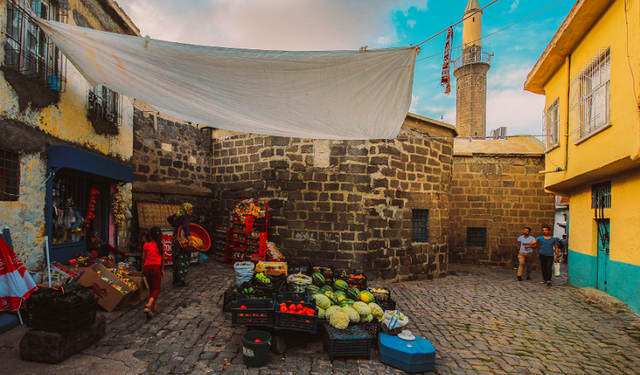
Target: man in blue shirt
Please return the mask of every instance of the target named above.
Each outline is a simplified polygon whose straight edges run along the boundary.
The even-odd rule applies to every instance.
[[[530,236],[531,229],[529,227],[525,227],[522,235],[518,239],[519,245],[518,256],[519,264],[517,276],[517,281],[522,281],[523,270],[526,275],[526,279],[530,280],[531,269],[533,253],[533,248],[525,245],[536,242],[535,238],[532,236]]]
[[[557,238],[551,236],[551,230],[549,226],[543,226],[542,231],[543,231],[543,235],[536,238],[534,242],[527,245],[527,246],[534,247],[539,246],[539,256],[543,278],[543,283],[547,283],[547,286],[551,286],[552,268],[555,254],[555,261],[559,263],[559,251]]]

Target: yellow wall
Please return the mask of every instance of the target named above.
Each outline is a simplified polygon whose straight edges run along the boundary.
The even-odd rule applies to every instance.
[[[472,16],[463,21],[463,44],[465,48],[471,45],[481,45],[482,19],[482,12],[477,12]],[[466,17],[466,15],[462,17]]]
[[[547,153],[547,170],[567,166],[567,172],[547,174],[546,179],[547,186],[584,174],[617,161],[636,157],[640,149],[640,121],[636,99],[640,89],[638,83],[640,76],[638,49],[638,1],[629,1],[629,50],[631,58],[627,59],[627,27],[624,10],[625,2],[619,1],[613,3],[585,36],[570,56],[570,71],[569,76],[573,78],[586,67],[590,60],[598,55],[600,50],[609,47],[611,56],[611,127],[588,139],[581,141],[578,145],[578,122],[573,116],[569,116],[569,138],[568,161],[564,145]],[[566,126],[568,106],[568,66],[567,61],[560,67],[545,86],[546,108],[556,99],[560,97],[560,142],[565,143]],[[635,94],[633,79],[630,69],[631,64],[635,78]],[[581,22],[580,19],[573,19],[574,23]]]

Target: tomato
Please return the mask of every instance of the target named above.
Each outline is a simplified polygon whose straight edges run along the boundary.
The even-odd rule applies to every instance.
[[[287,310],[286,306],[282,307],[280,309],[281,312],[286,312],[284,313],[288,312],[288,308]]]
[[[246,309],[246,306],[245,305],[241,305],[240,308],[241,309]]]
[[[262,341],[259,339],[255,339],[254,341],[255,343],[259,343]]]
[[[291,304],[289,307],[289,310],[293,311],[297,310],[297,306],[295,304]]]
[[[303,310],[304,307],[300,304],[297,305],[297,310]]]
[[[304,301],[300,301],[301,304],[306,302]]]

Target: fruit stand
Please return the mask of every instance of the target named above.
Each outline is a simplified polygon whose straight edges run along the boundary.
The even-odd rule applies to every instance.
[[[232,324],[246,326],[250,329],[266,330],[276,335],[281,331],[297,331],[305,334],[305,341],[311,339],[321,339],[330,358],[361,356],[369,358],[371,349],[377,347],[378,334],[383,331],[381,323],[386,309],[395,308],[395,303],[391,298],[390,291],[382,288],[367,288],[366,275],[352,271],[337,271],[330,267],[312,266],[295,262],[275,262],[266,261],[257,263],[252,279],[239,285],[232,285],[224,294],[223,311],[231,312]],[[287,269],[294,269],[302,272],[287,275]]]

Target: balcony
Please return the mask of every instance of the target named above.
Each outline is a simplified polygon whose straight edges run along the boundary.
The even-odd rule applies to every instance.
[[[490,59],[494,54],[487,52],[483,50],[481,46],[470,46],[463,50],[459,49],[457,51],[458,56],[452,61],[453,67],[454,70],[467,65],[478,63],[482,63],[490,65]]]

